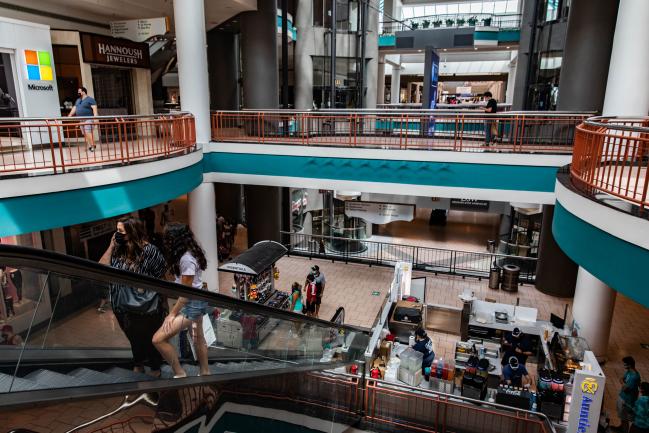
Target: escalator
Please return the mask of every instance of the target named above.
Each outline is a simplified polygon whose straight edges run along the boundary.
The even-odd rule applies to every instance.
[[[163,395],[169,391],[214,386],[218,383],[283,374],[302,374],[306,372],[338,368],[362,359],[369,340],[367,330],[344,325],[344,309],[339,308],[330,322],[235,299],[228,296],[195,289],[104,266],[93,262],[48,251],[4,245],[0,245],[0,264],[21,271],[24,293],[32,293],[34,309],[7,320],[24,342],[16,345],[0,345],[0,427],[29,428],[25,425],[5,424],[6,410],[25,412],[36,404],[58,405],[70,401],[94,401],[113,397]],[[171,305],[179,296],[206,301],[210,307],[203,320],[210,323],[203,327],[208,343],[209,375],[199,375],[199,366],[193,355],[191,338],[180,335],[170,342],[181,352],[181,362],[188,376],[176,379],[171,369],[165,363],[159,377],[153,377],[150,370],[134,371],[130,346],[111,311],[100,315],[91,304],[80,308],[75,300],[88,292],[104,293],[112,284],[126,285],[143,291],[150,290],[161,293]]]

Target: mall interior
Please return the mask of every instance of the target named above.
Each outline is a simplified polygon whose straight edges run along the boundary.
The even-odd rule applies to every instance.
[[[554,433],[649,432],[649,285],[643,271],[649,259],[649,0],[10,0],[0,6],[0,433],[243,432],[345,432]]]

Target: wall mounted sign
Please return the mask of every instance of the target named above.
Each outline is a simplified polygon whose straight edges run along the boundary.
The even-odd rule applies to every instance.
[[[32,81],[53,81],[52,57],[49,51],[33,50],[24,50],[24,57],[27,73],[27,80]],[[53,90],[53,86],[52,89],[46,89],[49,90]]]
[[[490,202],[485,200],[461,199],[452,198],[450,202],[450,209],[453,210],[478,211],[484,212],[488,211]]]
[[[398,204],[374,202],[352,201],[345,201],[345,214],[349,217],[357,217],[375,224],[385,224],[394,221],[413,221],[415,212],[415,205],[409,204]]]
[[[168,17],[163,17],[159,18],[141,19],[117,21],[110,22],[111,33],[114,38],[125,38],[137,42],[142,42],[146,41],[152,37],[165,35],[170,29]]]
[[[120,39],[87,33],[80,33],[82,52],[84,62],[89,63],[138,68],[150,68],[149,48],[148,44],[135,42],[124,39]]]

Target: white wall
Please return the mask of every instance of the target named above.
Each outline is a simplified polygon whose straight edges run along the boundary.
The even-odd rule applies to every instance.
[[[55,72],[49,26],[0,17],[0,48],[12,52],[13,66],[17,82],[18,104],[21,117],[60,117],[60,111],[58,91]],[[52,66],[52,81],[28,81],[24,50],[49,51]],[[29,84],[44,86],[52,85],[52,90],[32,90],[28,89]]]

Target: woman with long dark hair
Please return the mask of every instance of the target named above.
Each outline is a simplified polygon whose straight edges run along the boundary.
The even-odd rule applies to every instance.
[[[145,365],[150,367],[150,374],[156,377],[160,376],[160,367],[162,363],[162,358],[151,342],[152,337],[162,324],[167,310],[165,299],[156,292],[120,284],[114,283],[110,285],[110,297],[113,310],[120,327],[130,342],[134,364],[134,372],[145,372]],[[111,240],[110,245],[100,260],[100,263],[119,269],[126,270],[157,278],[163,278],[166,272],[166,264],[164,258],[158,249],[147,241],[144,229],[140,221],[134,217],[128,216],[117,221],[117,229]]]
[[[186,377],[186,373],[180,364],[176,348],[168,341],[182,330],[190,328],[195,349],[200,367],[200,375],[210,375],[207,352],[207,347],[203,331],[203,316],[207,313],[208,302],[180,297],[166,318],[163,324],[153,337],[153,343],[174,371],[174,377]],[[168,223],[164,231],[164,250],[168,265],[178,284],[182,284],[197,289],[203,289],[202,272],[208,267],[204,252],[196,240],[193,233],[186,224],[178,223]]]

